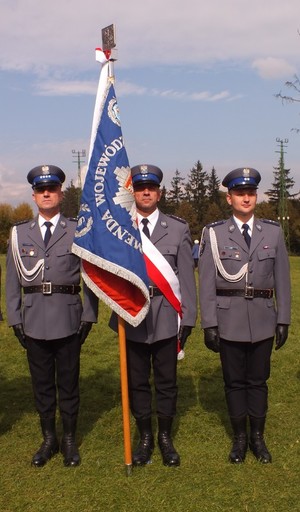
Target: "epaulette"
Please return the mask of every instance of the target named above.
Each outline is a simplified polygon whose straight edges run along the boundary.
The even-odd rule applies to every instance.
[[[278,226],[279,228],[280,224],[280,223],[276,221],[269,219],[260,219],[261,222],[269,224],[276,226]]]
[[[167,214],[167,216],[172,218],[173,219],[183,223],[186,224],[187,222],[186,220],[177,216],[171,214]]]
[[[34,219],[28,219],[26,220],[19,221],[15,223],[14,222],[14,226],[16,226],[24,224],[32,221]]]
[[[211,228],[212,226],[212,228],[216,226],[221,225],[227,222],[227,220],[219,220],[221,221],[216,221],[205,226],[207,228]]]

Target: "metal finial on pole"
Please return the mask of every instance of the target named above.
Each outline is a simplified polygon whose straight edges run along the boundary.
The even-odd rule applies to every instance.
[[[115,35],[115,26],[116,25],[112,24],[102,29],[102,48],[104,52],[108,52],[109,56],[109,75],[110,77],[114,77],[114,67],[113,62],[117,60],[117,55]]]

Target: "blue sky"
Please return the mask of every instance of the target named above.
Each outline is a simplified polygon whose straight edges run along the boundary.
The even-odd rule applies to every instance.
[[[278,0],[211,0],[207,2],[200,0],[150,0],[146,3],[136,0],[108,3],[101,0],[87,0],[83,2],[48,0],[0,0],[0,203],[6,202],[15,206],[24,201],[31,202],[31,190],[26,178],[28,171],[36,165],[50,163],[63,167],[67,177],[66,184],[77,180],[77,165],[71,150],[88,149],[100,68],[95,59],[95,47],[101,46],[101,29],[112,23],[116,26],[118,58],[115,64],[115,87],[120,109],[122,128],[130,164],[151,163],[160,166],[164,173],[164,184],[168,187],[177,168],[184,178],[198,159],[209,173],[214,165],[220,179],[235,167],[250,166],[257,168],[262,174],[260,195],[270,187],[279,158],[277,138],[289,140],[286,149],[285,162],[296,182],[295,192],[300,189],[300,136],[290,129],[300,125],[300,105],[295,103],[283,105],[274,95],[280,91],[289,92],[283,85],[300,73],[300,0],[288,0],[284,4]]]

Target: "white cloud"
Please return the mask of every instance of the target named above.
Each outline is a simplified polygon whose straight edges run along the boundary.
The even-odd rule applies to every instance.
[[[71,96],[78,95],[95,95],[96,86],[95,82],[79,81],[57,81],[53,80],[51,81],[38,82],[36,85],[36,91],[37,95],[44,96]]]
[[[216,0],[186,0],[184,4],[179,0],[164,0],[162,9],[162,0],[153,0],[147,3],[136,0],[112,3],[108,9],[105,0],[92,0],[74,5],[69,1],[53,0],[1,0],[0,34],[0,69],[32,71],[43,74],[50,68],[90,70],[94,65],[93,49],[101,44],[101,28],[115,22],[119,60],[118,65],[124,67],[163,64],[167,66],[177,64],[196,64],[233,59],[250,60],[263,59],[270,55],[292,62],[298,62],[300,40],[297,31],[299,27],[300,11],[300,0],[289,0],[288,7],[284,7],[281,0]]]
[[[228,100],[239,99],[242,95],[231,96],[230,92],[226,90],[217,93],[213,93],[209,91],[194,92],[190,93],[185,91],[179,91],[171,89],[166,90],[154,89],[149,89],[143,86],[125,81],[118,81],[118,97],[127,96],[158,96],[165,98],[176,100],[193,101],[202,101],[213,102],[223,100]],[[36,84],[36,94],[42,96],[63,96],[90,95],[95,96],[96,87],[95,82],[79,81],[47,80],[49,81],[41,81]]]
[[[297,71],[296,67],[295,67],[285,60],[283,59],[271,57],[256,59],[252,64],[252,66],[258,73],[263,79],[283,79],[290,76],[294,75]]]
[[[124,81],[118,81],[118,97],[132,95],[137,95],[139,96],[147,94],[147,88],[136,84]]]

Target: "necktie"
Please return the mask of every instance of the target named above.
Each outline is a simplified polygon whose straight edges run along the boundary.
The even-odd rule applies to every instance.
[[[52,223],[48,221],[43,224],[46,226],[46,230],[44,238],[44,244],[46,248],[47,246],[49,241],[52,235],[51,230]]]
[[[143,218],[141,222],[142,222],[143,226],[143,231],[146,236],[150,239],[150,234],[149,230],[148,225],[149,222],[147,218]]]
[[[248,232],[249,228],[249,225],[247,224],[243,224],[242,226],[243,232],[243,236],[246,242],[248,247],[250,247],[251,239],[251,238]]]

